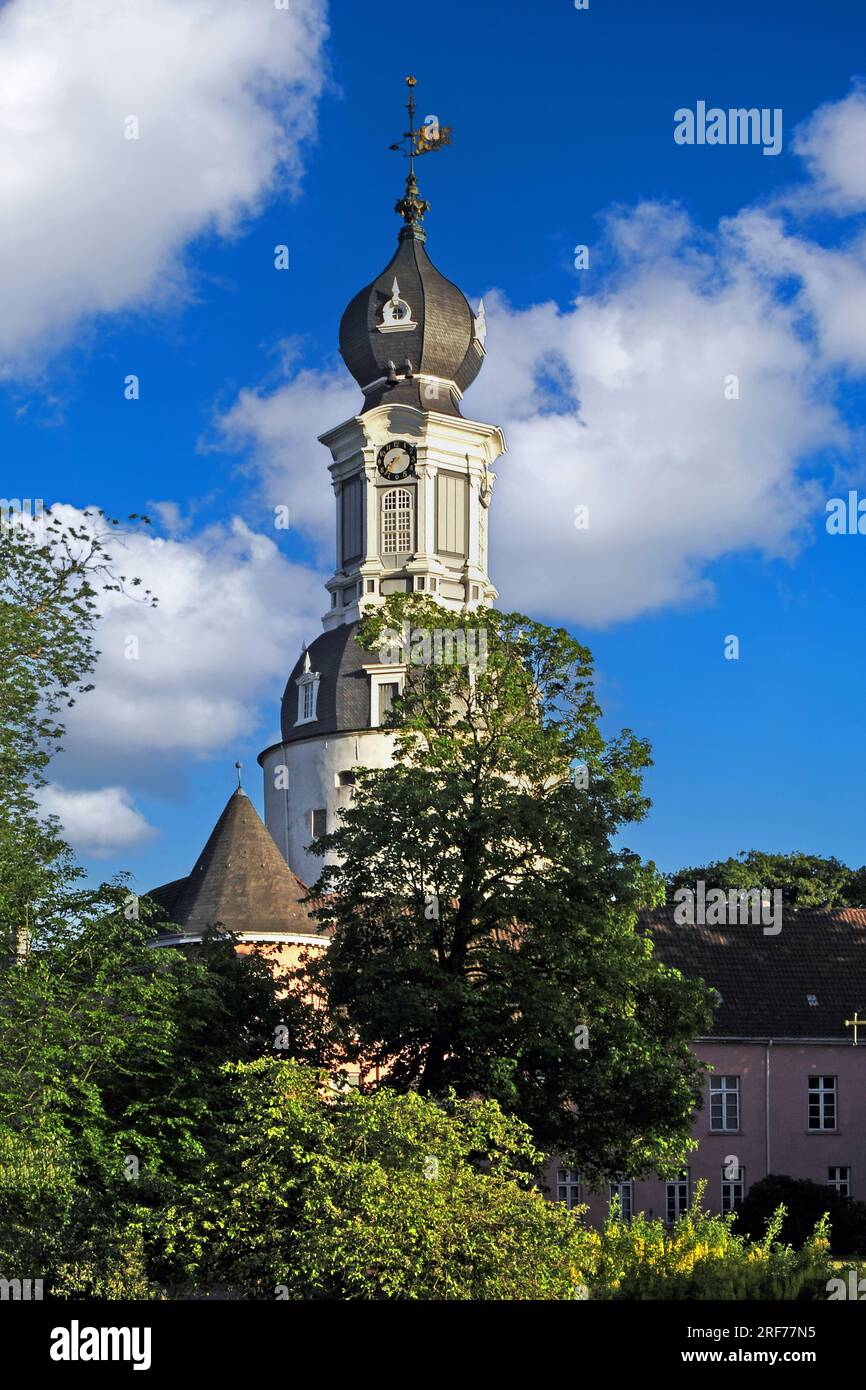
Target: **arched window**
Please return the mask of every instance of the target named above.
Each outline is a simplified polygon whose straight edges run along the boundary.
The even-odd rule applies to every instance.
[[[382,553],[387,554],[402,554],[412,551],[412,492],[407,488],[391,488],[385,492],[382,504]]]

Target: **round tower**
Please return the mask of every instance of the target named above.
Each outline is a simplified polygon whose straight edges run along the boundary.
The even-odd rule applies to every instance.
[[[401,690],[405,669],[361,648],[353,635],[363,612],[395,593],[422,592],[455,616],[493,602],[497,595],[487,573],[487,516],[495,476],[490,469],[506,445],[500,428],[464,418],[460,408],[463,393],[479,373],[486,348],[483,303],[474,312],[459,288],[441,274],[428,258],[422,221],[429,205],[419,197],[413,160],[437,147],[428,130],[414,131],[414,79],[409,79],[408,177],[405,194],[395,206],[402,220],[396,251],[382,272],[350,301],[340,323],[340,353],[364,395],[359,413],[318,437],[331,452],[330,470],[336,505],[336,557],[334,573],[326,584],[331,603],[322,620],[324,632],[302,651],[287,681],[281,709],[281,741],[262,752],[266,825],[293,872],[308,884],[318,876],[322,861],[306,852],[312,838],[336,828],[338,811],[351,798],[354,766],[384,767],[392,760],[392,738],[381,726],[394,695]],[[456,625],[452,615],[442,625]]]

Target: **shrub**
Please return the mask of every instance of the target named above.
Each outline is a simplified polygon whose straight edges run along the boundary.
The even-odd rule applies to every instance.
[[[66,1145],[50,1135],[23,1135],[0,1130],[0,1278],[42,1280],[45,1298],[145,1298],[154,1296],[145,1271],[145,1255],[141,1227],[127,1193],[96,1172],[86,1183]]]
[[[572,1297],[585,1234],[571,1214],[544,1197],[533,1181],[539,1157],[522,1122],[504,1116],[495,1102],[447,1100],[439,1103],[383,1089],[372,1095],[329,1093],[322,1074],[291,1062],[263,1061],[231,1067],[238,1093],[238,1121],[230,1129],[227,1151],[167,1214],[167,1248],[190,1282],[253,1298],[404,1300],[566,1299]]]
[[[795,1245],[802,1244],[818,1220],[827,1212],[829,1219],[831,1250],[835,1253],[845,1255],[866,1253],[866,1203],[842,1198],[828,1187],[806,1180],[772,1174],[751,1186],[738,1216],[737,1229],[754,1238],[760,1233],[769,1217],[780,1205],[784,1205],[786,1213],[781,1232],[782,1239]]]
[[[592,1299],[789,1300],[819,1296],[831,1274],[826,1223],[819,1220],[799,1251],[778,1241],[785,1210],[776,1211],[760,1240],[752,1242],[734,1231],[735,1215],[718,1216],[702,1210],[703,1183],[697,1187],[693,1204],[669,1231],[659,1219],[651,1220],[640,1214],[630,1223],[624,1222],[615,1208],[600,1232],[587,1231],[589,1256],[583,1274]]]

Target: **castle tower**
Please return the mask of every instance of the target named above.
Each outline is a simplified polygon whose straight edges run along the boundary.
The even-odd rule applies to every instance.
[[[402,219],[396,251],[382,272],[350,301],[340,324],[340,353],[364,395],[360,413],[319,436],[329,452],[336,513],[335,571],[326,584],[331,603],[322,620],[324,631],[300,655],[286,685],[281,708],[281,741],[262,752],[266,825],[292,871],[308,884],[316,879],[323,863],[305,850],[313,838],[337,827],[337,812],[351,797],[354,766],[387,767],[392,755],[392,737],[380,728],[394,694],[402,689],[404,667],[386,664],[358,645],[353,634],[364,611],[395,593],[424,593],[450,612],[442,626],[459,625],[459,614],[493,602],[497,595],[487,572],[487,513],[495,476],[490,469],[506,445],[500,428],[464,418],[460,402],[483,364],[485,330],[483,304],[474,312],[462,292],[436,269],[427,255],[422,221],[429,204],[419,198],[413,159],[447,141],[447,133],[415,132],[413,86],[409,78],[409,171],[405,194],[395,206]]]

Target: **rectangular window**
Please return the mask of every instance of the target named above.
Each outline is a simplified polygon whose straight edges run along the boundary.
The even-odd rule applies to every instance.
[[[830,1166],[828,1170],[828,1185],[841,1197],[850,1198],[850,1166]]]
[[[382,553],[386,555],[405,554],[411,551],[413,547],[412,493],[406,488],[392,488],[384,493],[382,504]]]
[[[393,706],[393,702],[399,691],[399,686],[397,682],[384,682],[378,686],[379,696],[379,722],[383,723],[386,716]]]
[[[326,808],[313,810],[311,813],[311,832],[314,839],[318,838],[326,834],[327,822],[327,817]]]
[[[741,1167],[737,1167],[735,1176],[730,1176],[732,1170],[726,1166],[722,1168],[721,1197],[721,1210],[723,1214],[739,1210],[745,1195],[745,1170]]]
[[[710,1130],[718,1132],[740,1130],[740,1076],[711,1076],[710,1081]]]
[[[834,1076],[820,1075],[822,1076],[810,1076],[808,1084],[808,1130],[813,1131],[835,1130],[837,1126],[837,1107],[836,1080]]]
[[[437,476],[437,547],[439,551],[465,557],[467,548],[466,525],[466,480],[463,476],[440,471]]]
[[[360,557],[363,547],[363,490],[361,476],[355,476],[344,483],[341,490],[342,504],[342,557],[344,564]]]
[[[557,1200],[564,1203],[570,1210],[581,1204],[581,1186],[580,1175],[576,1170],[566,1169],[558,1169],[557,1174]]]
[[[623,1221],[630,1222],[633,1214],[633,1189],[631,1180],[618,1180],[609,1184],[609,1203],[613,1203],[614,1199],[619,1198],[620,1216]]]
[[[688,1169],[683,1169],[679,1177],[675,1180],[666,1182],[666,1217],[668,1225],[673,1225],[680,1216],[684,1214],[688,1206],[689,1194],[689,1178]]]
[[[303,686],[303,719],[308,720],[312,719],[315,706],[315,689],[314,684],[311,680]]]

